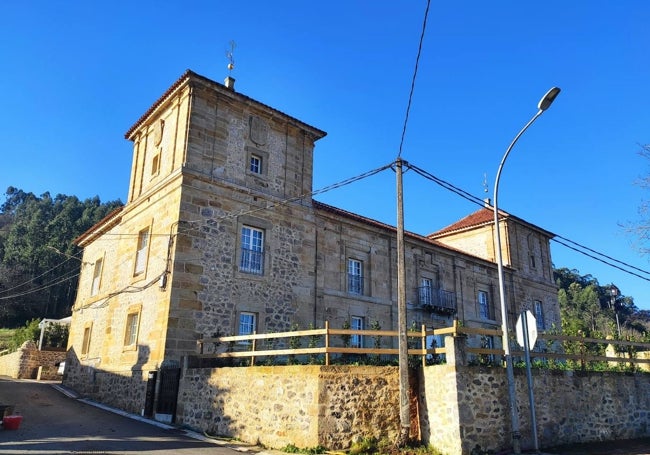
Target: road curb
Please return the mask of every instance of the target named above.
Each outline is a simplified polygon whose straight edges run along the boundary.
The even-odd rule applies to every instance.
[[[127,412],[80,396],[77,392],[64,386],[59,383],[50,384],[54,389],[68,397],[100,409],[125,417],[144,423],[168,430],[179,430],[188,437],[200,441],[207,442],[241,452],[249,452],[261,455],[271,455],[274,453],[259,447],[236,443],[229,440],[220,439],[216,437],[205,435],[195,431],[146,418],[139,415]]]

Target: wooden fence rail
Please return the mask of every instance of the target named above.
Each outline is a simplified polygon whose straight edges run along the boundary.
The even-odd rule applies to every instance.
[[[254,365],[257,357],[315,355],[323,355],[325,365],[330,365],[332,354],[375,355],[399,356],[399,348],[359,347],[350,346],[350,341],[355,337],[362,339],[378,339],[384,337],[391,339],[390,345],[395,345],[398,338],[398,331],[374,330],[332,329],[327,321],[323,328],[274,333],[216,337],[197,340],[198,358],[250,358],[250,365]],[[543,345],[542,349],[531,351],[531,358],[564,362],[568,360],[579,362],[583,369],[590,362],[627,363],[634,365],[650,365],[650,343],[547,334],[538,334],[538,345]],[[503,332],[499,329],[489,329],[462,327],[455,321],[451,327],[427,330],[423,324],[420,331],[408,331],[409,347],[408,352],[409,356],[421,356],[422,366],[426,365],[427,358],[435,355],[440,356],[448,354],[449,346],[432,347],[427,345],[427,341],[430,337],[443,335],[478,340],[478,342],[466,342],[463,349],[470,355],[491,358],[503,356],[504,352],[502,348],[483,347],[480,340],[487,337],[500,340]],[[589,353],[588,345],[612,346],[614,355],[596,355]],[[516,357],[524,357],[523,351],[512,350],[512,355]],[[565,346],[570,343],[574,352],[566,352]],[[305,338],[309,347],[302,347]],[[274,348],[274,344],[281,344],[280,348]],[[211,348],[212,352],[206,352]]]

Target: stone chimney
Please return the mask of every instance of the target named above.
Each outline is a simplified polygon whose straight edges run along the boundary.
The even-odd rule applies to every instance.
[[[233,91],[235,91],[234,84],[235,86],[235,79],[230,76],[227,76],[224,81],[224,85],[229,89]]]

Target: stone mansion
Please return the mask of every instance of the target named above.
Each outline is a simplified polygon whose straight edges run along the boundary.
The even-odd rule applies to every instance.
[[[323,327],[326,320],[333,327],[370,328],[372,323],[387,331],[397,329],[397,276],[395,227],[311,199],[315,143],[327,133],[236,91],[231,79],[224,85],[188,70],[126,131],[126,138],[133,143],[133,157],[127,203],[77,239],[84,252],[77,298],[73,310],[64,383],[88,394],[97,386],[97,374],[109,374],[114,378],[115,406],[140,413],[143,403],[148,373],[166,364],[182,364],[183,358],[196,353],[197,339],[223,335],[288,331],[293,327]],[[500,328],[500,318],[492,207],[486,206],[448,227],[428,235],[406,233],[406,280],[408,320],[434,328],[450,326],[455,319],[470,327]],[[542,331],[561,321],[553,277],[549,242],[554,234],[501,211],[500,218],[508,311],[511,324],[522,309],[532,310]],[[355,336],[352,343],[360,345],[371,341]]]

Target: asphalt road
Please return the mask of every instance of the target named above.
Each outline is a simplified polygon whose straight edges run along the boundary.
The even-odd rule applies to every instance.
[[[176,455],[241,455],[242,451],[257,455],[278,455],[264,452],[260,448],[231,442],[210,440],[199,435],[166,425],[160,424],[155,425],[136,416],[119,414],[66,395],[54,387],[56,383],[16,380],[0,376],[0,404],[10,404],[15,406],[15,413],[23,416],[23,420],[18,430],[0,429],[0,455],[32,454],[36,455],[85,454],[102,454],[119,455],[123,454]],[[650,438],[629,441],[604,442],[557,447],[543,450],[544,455],[650,455]]]
[[[192,433],[166,425],[158,426],[111,412],[65,395],[53,387],[52,383],[16,380],[0,376],[0,404],[10,404],[15,406],[14,413],[24,416],[22,422],[17,430],[0,429],[0,454],[33,454],[37,455],[82,454],[106,454],[117,455],[134,453],[164,455],[239,455],[243,452],[259,452],[258,448],[189,437]]]

